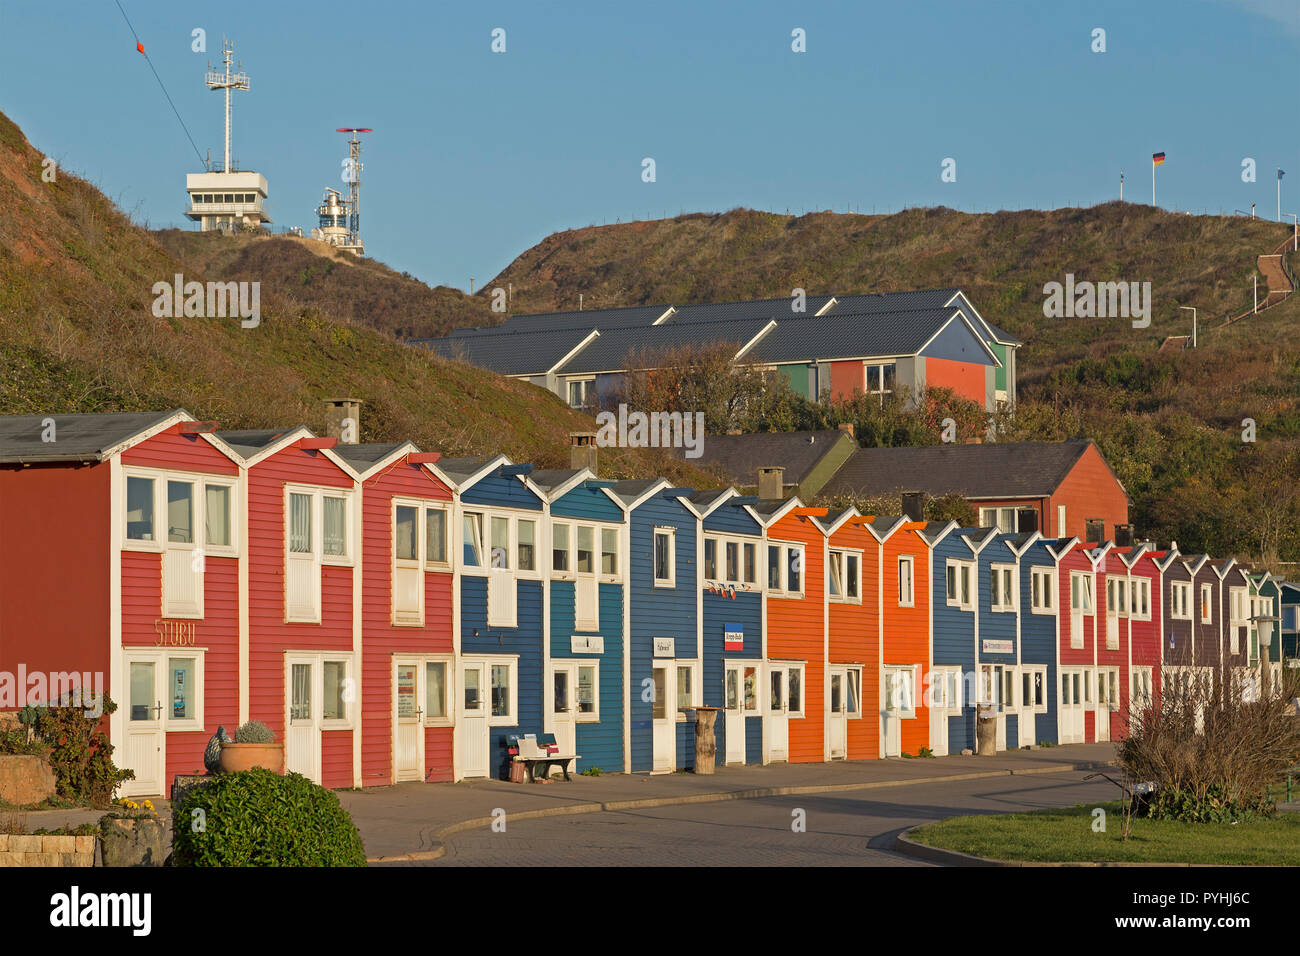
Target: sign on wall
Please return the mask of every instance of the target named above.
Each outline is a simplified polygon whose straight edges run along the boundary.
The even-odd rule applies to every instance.
[[[657,658],[671,658],[675,657],[675,638],[669,638],[655,637],[653,640],[653,656]]]
[[[571,652],[575,654],[587,653],[604,654],[603,635],[573,635],[571,639]]]
[[[153,622],[157,637],[155,646],[196,646],[197,621],[189,620],[172,620],[160,618]]]
[[[743,643],[744,639],[743,626],[739,624],[723,623],[724,637],[724,649],[729,651],[736,650],[743,650]]]
[[[999,639],[982,639],[982,652],[994,654],[1007,654],[1014,653],[1014,642],[1011,640]]]

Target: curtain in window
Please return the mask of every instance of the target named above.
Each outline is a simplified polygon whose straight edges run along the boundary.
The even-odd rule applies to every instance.
[[[445,511],[440,509],[426,509],[426,560],[432,562],[445,562],[447,558],[447,516]]]
[[[295,553],[311,553],[312,549],[311,522],[311,496],[304,494],[290,493],[290,552]]]
[[[324,511],[324,530],[323,541],[325,554],[341,556],[346,554],[346,503],[344,499],[335,497],[325,497],[323,501]]]

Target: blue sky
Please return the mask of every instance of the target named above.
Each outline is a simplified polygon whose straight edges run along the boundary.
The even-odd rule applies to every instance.
[[[1300,149],[1291,92],[1300,58],[1300,0],[1123,0],[1119,2],[677,2],[507,3],[226,1],[120,0],[201,151],[222,155],[222,96],[203,87],[203,72],[229,33],[253,87],[235,98],[235,154],[241,165],[268,176],[275,225],[311,227],[324,186],[339,186],[345,126],[367,126],[361,228],[370,255],[433,284],[480,287],[524,250],[555,230],[741,206],[796,213],[817,209],[880,211],[935,204],[976,211],[1089,204],[1116,197],[1121,169],[1127,200],[1150,202],[1151,152],[1169,154],[1158,174],[1158,203],[1167,208],[1275,213],[1276,166],[1284,167],[1283,212],[1300,210]],[[0,106],[40,149],[91,180],[143,224],[184,226],[184,175],[201,167],[113,0],[0,0]],[[195,26],[207,31],[207,53],[190,50]],[[956,159],[956,183],[939,180],[943,159]],[[1241,181],[1244,157],[1257,160],[1257,182]],[[506,53],[491,52],[492,29],[506,30]],[[1091,52],[1093,29],[1106,30],[1106,53]],[[656,182],[641,181],[644,157],[656,160]],[[806,53],[791,51],[793,29],[806,31]]]

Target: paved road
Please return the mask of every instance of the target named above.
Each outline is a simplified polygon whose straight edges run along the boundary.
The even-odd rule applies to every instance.
[[[1116,799],[1116,787],[1104,781],[1084,781],[1085,772],[1071,772],[913,785],[874,790],[721,802],[649,809],[508,821],[506,832],[468,831],[449,838],[446,855],[428,866],[855,866],[922,866],[930,864],[892,852],[895,834],[908,827],[959,814],[998,813]],[[806,833],[791,830],[795,809],[806,811]]]

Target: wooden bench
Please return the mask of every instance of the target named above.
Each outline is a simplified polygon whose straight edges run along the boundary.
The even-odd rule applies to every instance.
[[[575,763],[581,756],[576,754],[559,754],[552,735],[543,735],[541,740],[534,734],[516,736],[512,735],[511,739],[517,750],[511,760],[524,764],[528,782],[535,782],[538,768],[542,768],[543,779],[548,779],[553,768],[557,767],[561,770],[566,781],[570,781],[570,765]]]

